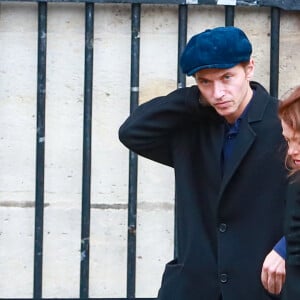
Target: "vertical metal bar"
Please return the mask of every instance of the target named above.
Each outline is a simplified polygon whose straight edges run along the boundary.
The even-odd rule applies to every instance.
[[[34,280],[33,295],[34,299],[38,299],[42,297],[42,279],[43,257],[43,229],[44,207],[44,172],[45,150],[45,109],[46,87],[46,67],[47,25],[47,3],[38,2],[38,50],[37,73],[37,120],[36,143],[36,176],[35,199],[35,234],[34,257]]]
[[[225,6],[225,26],[234,26],[235,7],[236,6]]]
[[[187,35],[188,13],[188,5],[179,5],[178,10],[178,50],[177,73],[177,88],[184,88],[186,85],[186,76],[182,71],[180,67],[180,58],[183,51],[186,45],[187,39]],[[177,216],[176,193],[176,189],[175,191],[175,197],[174,220],[174,257],[178,257],[178,242],[177,221]]]
[[[275,97],[278,97],[278,93],[279,73],[279,52],[280,30],[280,9],[278,8],[272,7],[271,10],[271,36],[270,57],[270,94]]]
[[[186,5],[179,5],[178,16],[178,57],[177,78],[177,86],[178,88],[182,88],[186,86],[186,78],[185,74],[181,71],[180,66],[180,58],[183,51],[186,45],[187,39],[187,32],[188,12],[188,6]]]
[[[129,180],[128,203],[128,234],[127,257],[127,298],[135,298],[136,265],[136,225],[137,203],[137,182],[138,164],[137,155],[130,150],[129,157]],[[132,4],[132,21],[131,28],[132,32],[131,39],[131,81],[130,104],[130,112],[133,112],[138,105],[139,97],[139,68],[140,46],[140,26],[141,4]]]
[[[91,177],[91,147],[92,125],[92,103],[93,81],[93,49],[94,27],[94,3],[86,3],[85,8],[85,56],[84,91],[84,109],[83,132],[83,151],[82,174],[82,204],[81,237],[81,251],[80,286],[80,298],[87,299],[89,292],[89,269],[90,221],[90,211]]]

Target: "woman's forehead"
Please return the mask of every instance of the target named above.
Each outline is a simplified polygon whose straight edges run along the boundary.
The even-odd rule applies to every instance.
[[[286,137],[291,139],[292,138],[296,139],[300,139],[300,131],[297,131],[294,129],[283,120],[281,120],[282,128],[282,134]]]

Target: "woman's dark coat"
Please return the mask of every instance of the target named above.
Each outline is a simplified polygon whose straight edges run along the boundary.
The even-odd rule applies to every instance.
[[[286,279],[283,300],[300,300],[300,173],[298,172],[291,180],[291,184],[289,185],[287,197],[286,215],[285,224],[285,233],[287,244],[286,271]]]
[[[225,167],[223,178],[220,163],[224,132],[224,121],[212,108],[199,102],[199,89],[195,86],[177,90],[166,96],[157,98],[138,107],[120,128],[119,135],[121,141],[130,149],[143,156],[174,168],[175,169],[178,251],[178,256],[171,262],[166,265],[158,298],[162,300],[218,300],[221,293],[224,300],[261,300],[272,299],[262,286],[260,276],[264,259],[283,234],[283,218],[286,175],[283,159],[284,154],[282,132],[277,113],[277,100],[269,96],[263,87],[256,83],[252,83],[252,87],[255,91],[247,116],[242,120],[232,155]]]

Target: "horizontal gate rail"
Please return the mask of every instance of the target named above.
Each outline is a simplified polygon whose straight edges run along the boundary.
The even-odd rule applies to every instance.
[[[140,4],[171,4],[184,5],[182,4],[191,5],[225,5],[223,4],[218,4],[219,0],[158,0],[1,0],[1,2],[56,2],[63,3],[61,2],[88,3],[115,3],[115,4],[119,3]],[[275,7],[280,8],[286,10],[300,10],[300,2],[293,0],[284,0],[286,1],[280,0],[238,0],[234,1],[228,1],[229,6],[249,6],[260,7],[264,6],[269,7]]]

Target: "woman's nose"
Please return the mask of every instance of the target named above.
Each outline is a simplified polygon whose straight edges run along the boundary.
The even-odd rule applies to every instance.
[[[290,143],[288,149],[288,155],[294,155],[298,153],[299,151],[294,143]]]

